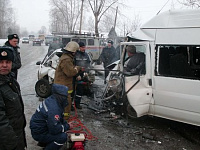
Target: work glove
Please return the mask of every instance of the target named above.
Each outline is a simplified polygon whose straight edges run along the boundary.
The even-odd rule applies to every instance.
[[[82,80],[81,79],[81,76],[80,75],[75,79],[78,81]]]
[[[84,77],[88,77],[88,73],[84,73],[83,76]]]

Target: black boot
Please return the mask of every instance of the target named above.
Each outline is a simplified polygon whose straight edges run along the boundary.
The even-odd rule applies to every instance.
[[[82,105],[81,107],[80,104],[76,104],[76,108],[78,109],[82,109]]]
[[[45,143],[39,142],[38,141],[37,146],[44,147],[42,148],[46,147],[47,144]]]
[[[74,111],[75,110],[73,104],[71,107],[71,111]]]

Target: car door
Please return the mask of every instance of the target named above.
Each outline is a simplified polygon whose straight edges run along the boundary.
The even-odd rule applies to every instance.
[[[151,98],[152,100],[152,96],[151,77],[151,69],[150,50],[150,46],[149,42],[124,42],[120,44],[124,45],[125,47],[128,45],[134,45],[136,48],[137,53],[144,53],[145,55],[145,65],[144,70],[145,68],[145,73],[141,74],[140,76],[138,75],[128,75],[130,76],[125,75],[125,92],[127,92],[127,98],[130,105],[135,111],[137,113],[137,117],[139,117],[149,113]],[[127,55],[126,48],[123,49],[122,54],[121,62],[124,62],[120,64],[123,65],[119,68],[122,69],[123,69],[125,60],[127,59]]]

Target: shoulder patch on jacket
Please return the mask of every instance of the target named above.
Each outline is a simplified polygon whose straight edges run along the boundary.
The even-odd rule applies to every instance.
[[[56,121],[57,119],[57,122],[60,118],[60,116],[59,115],[55,115],[54,117]]]

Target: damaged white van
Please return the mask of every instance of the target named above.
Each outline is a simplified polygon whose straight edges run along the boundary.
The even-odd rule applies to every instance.
[[[131,116],[140,117],[144,115],[151,115],[200,126],[200,10],[172,10],[165,12],[158,15],[145,24],[129,38],[128,42],[121,42],[121,58],[118,67],[121,73],[112,73],[110,82],[108,84],[108,93],[114,89],[115,97],[118,92],[122,93],[117,95],[122,99],[126,107],[127,113]],[[127,57],[126,49],[127,45],[135,45],[137,52],[145,54],[145,60],[143,69],[139,75],[131,72],[127,73],[124,73],[124,63]]]

